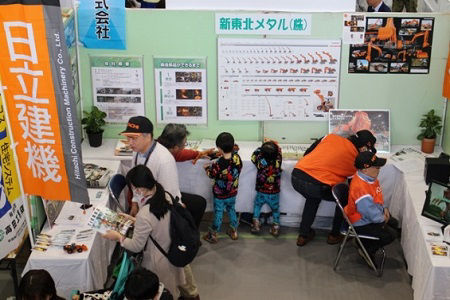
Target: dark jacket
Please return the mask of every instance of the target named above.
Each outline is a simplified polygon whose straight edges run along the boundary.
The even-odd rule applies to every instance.
[[[383,1],[378,12],[391,12],[391,10]],[[368,8],[368,12],[375,12],[373,7],[369,6]]]

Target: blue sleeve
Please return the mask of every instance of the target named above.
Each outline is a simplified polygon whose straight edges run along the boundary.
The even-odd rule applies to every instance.
[[[367,195],[357,201],[356,206],[358,211],[363,217],[364,218],[368,220],[372,223],[381,223],[385,221],[384,216],[384,211],[382,206],[377,204],[373,202],[373,197],[369,195]]]

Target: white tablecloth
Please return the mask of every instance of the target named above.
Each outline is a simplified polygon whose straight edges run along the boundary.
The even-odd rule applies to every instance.
[[[55,282],[57,290],[59,296],[70,299],[70,294],[72,290],[88,291],[102,289],[107,278],[107,269],[115,244],[116,243],[102,238],[98,233],[94,233],[93,237],[84,243],[88,248],[87,252],[68,254],[61,248],[50,247],[46,252],[32,251],[24,270],[22,276],[29,270],[36,269],[45,269],[50,273]],[[108,193],[107,189],[88,189],[90,199],[92,206],[102,205],[106,205],[108,201]],[[57,232],[66,229],[76,229],[78,232],[91,228],[86,225],[76,224],[71,225],[67,224],[59,225],[55,225],[50,229],[47,223],[43,232],[53,235]],[[77,211],[81,214],[80,203],[70,202],[66,202],[60,214],[65,214],[69,215]],[[119,161],[88,161],[108,168],[114,172],[118,171]],[[93,209],[92,207],[86,211],[87,218],[92,213]]]
[[[285,226],[298,227],[300,222],[305,200],[303,196],[294,190],[291,184],[291,173],[297,161],[291,160],[284,160],[282,164],[282,170],[280,200],[281,224]],[[256,168],[253,164],[250,159],[252,152],[261,144],[256,142],[243,142],[238,142],[240,148],[239,153],[243,161],[243,167],[239,179],[239,185],[236,203],[236,210],[239,212],[253,212],[253,204],[256,194],[255,188],[256,178]],[[208,203],[207,210],[212,210],[213,206],[212,199],[212,181],[206,176],[203,166],[210,160],[199,160],[195,166],[190,161],[177,163],[180,187],[181,191],[200,195],[206,198]],[[390,164],[381,169],[380,176],[380,182],[383,189],[383,193],[386,203],[390,204],[392,195],[399,179],[398,176],[394,176],[397,169]],[[313,227],[327,228],[330,227],[332,218],[334,216],[335,206],[334,202],[326,201],[322,201],[319,207]],[[266,204],[261,211],[265,212],[271,211],[269,207]]]
[[[396,202],[396,209],[392,209],[392,214],[399,217],[402,221],[402,235],[401,242],[405,258],[408,265],[408,273],[413,276],[412,285],[414,292],[414,299],[418,299],[429,300],[434,299],[439,300],[450,299],[450,257],[441,257],[432,255],[430,248],[430,243],[426,241],[427,237],[425,228],[435,227],[435,231],[440,231],[441,224],[421,216],[427,186],[424,182],[423,169],[418,172],[403,175],[400,171],[398,177],[402,178],[401,184],[397,186],[394,193],[394,197]]]

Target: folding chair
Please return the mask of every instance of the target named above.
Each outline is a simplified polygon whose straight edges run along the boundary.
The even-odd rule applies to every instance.
[[[381,267],[378,271],[373,261],[361,241],[361,239],[379,240],[379,238],[374,236],[364,235],[358,234],[350,221],[347,216],[341,203],[344,199],[348,199],[349,187],[346,183],[340,183],[333,186],[332,191],[333,196],[337,205],[341,211],[345,220],[347,221],[348,227],[346,231],[342,230],[341,234],[345,236],[341,244],[336,258],[334,264],[333,270],[336,270],[337,266],[339,262],[344,248],[346,244],[349,237],[355,238],[363,253],[366,261],[371,268],[376,272],[377,276],[381,276],[383,271]]]
[[[122,213],[128,213],[129,209],[127,201],[126,201],[122,204],[119,199],[120,197],[121,192],[122,192],[126,185],[126,180],[124,176],[120,174],[116,174],[111,177],[111,178],[108,185],[109,197],[109,203],[112,210],[116,210],[117,206]]]

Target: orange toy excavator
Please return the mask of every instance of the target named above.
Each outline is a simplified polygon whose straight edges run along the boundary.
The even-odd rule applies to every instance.
[[[428,43],[429,31],[422,31],[424,32],[420,32],[416,34],[415,34],[411,40],[411,41],[406,42],[409,44],[413,44],[417,38],[423,36],[423,41],[422,48],[428,47],[430,44]]]
[[[382,54],[382,50],[379,47],[372,44],[373,41],[372,40],[367,44],[368,50],[367,48],[367,53],[366,60],[370,62],[371,60],[371,54],[372,48],[378,51],[379,56],[383,55]]]

